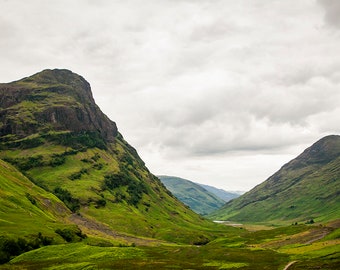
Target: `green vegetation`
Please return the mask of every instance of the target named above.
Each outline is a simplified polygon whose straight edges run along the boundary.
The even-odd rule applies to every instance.
[[[100,149],[107,149],[107,144],[98,132],[86,131],[82,131],[84,132],[75,132],[53,133],[48,133],[41,136],[51,142],[53,142],[60,145],[71,147],[75,149],[93,148],[96,147]]]
[[[79,242],[86,238],[87,237],[84,233],[83,235],[82,231],[77,227],[72,229],[68,228],[60,229],[56,229],[55,232],[61,236],[66,242]]]
[[[294,195],[293,184],[302,183],[299,190],[301,199],[291,201],[286,193],[282,193],[288,200],[279,202],[295,214],[290,215],[293,225],[256,231],[246,230],[251,226],[233,227],[214,223],[195,213],[173,196],[155,176],[150,173],[134,148],[129,145],[118,132],[114,123],[107,118],[94,103],[89,84],[81,77],[66,70],[48,70],[19,81],[0,85],[0,99],[2,103],[0,110],[3,116],[0,128],[0,261],[0,269],[283,269],[290,261],[296,261],[290,269],[303,269],[310,268],[335,269],[339,264],[339,232],[340,222],[325,223],[320,221],[339,218],[339,207],[336,197],[338,189],[339,163],[338,148],[331,144],[326,154],[318,149],[318,154],[289,165],[285,170],[286,176],[280,175],[266,188],[270,191],[276,190],[276,183]],[[266,208],[258,218],[277,217],[288,211]],[[305,180],[323,179],[317,187]],[[268,193],[259,190],[259,197],[266,202]],[[316,188],[322,191],[316,198]],[[277,192],[277,198],[281,199],[281,194]],[[325,205],[320,208],[319,200]],[[303,215],[295,209],[304,211]]]
[[[340,262],[339,251],[337,247],[339,241],[318,239],[315,238],[320,231],[326,227],[301,225],[303,226],[289,226],[267,231],[267,238],[264,231],[251,232],[244,230],[230,228],[230,236],[221,237],[212,242],[200,247],[187,245],[161,244],[156,247],[148,246],[127,247],[123,245],[117,248],[110,245],[94,246],[86,242],[49,246],[25,253],[15,258],[5,265],[5,269],[10,268],[43,269],[82,269],[86,267],[90,269],[253,269],[283,269],[289,262],[296,261],[292,269],[336,269]],[[308,234],[315,240],[307,244],[303,238]]]
[[[177,177],[169,176],[158,176],[158,177],[166,187],[169,190],[173,193],[175,197],[191,208],[194,211],[202,215],[206,215],[218,209],[224,205],[226,201],[224,201],[197,184],[188,180]]]
[[[227,202],[231,200],[240,196],[240,194],[245,193],[242,191],[226,191],[222,189],[217,188],[212,186],[202,184],[198,184],[201,186],[205,189],[212,193],[219,198],[220,198],[226,202]]]
[[[60,200],[64,202],[67,207],[73,212],[75,212],[80,209],[80,204],[79,199],[72,197],[71,193],[67,190],[60,187],[56,187],[53,192]]]
[[[230,220],[247,223],[262,222],[278,224],[287,224],[297,222],[316,222],[332,220],[340,217],[340,203],[339,199],[340,181],[340,136],[329,136],[322,139],[306,150],[301,155],[284,166],[276,173],[267,180],[242,196],[226,204],[223,208],[209,216],[214,219],[225,220]]]
[[[37,249],[43,246],[51,245],[53,242],[53,238],[51,237],[43,236],[40,232],[34,237],[31,236],[29,240],[28,241],[24,238],[13,239],[5,236],[1,236],[0,239],[0,264],[8,262],[10,259],[21,254],[32,250]]]

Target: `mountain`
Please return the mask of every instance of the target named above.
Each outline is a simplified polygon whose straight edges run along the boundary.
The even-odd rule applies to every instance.
[[[5,235],[12,237],[22,236],[27,238],[43,232],[41,224],[46,224],[45,232],[52,238],[62,240],[55,229],[67,226],[75,226],[91,237],[103,239],[115,239],[125,243],[145,243],[149,241],[144,237],[180,243],[197,243],[208,241],[216,225],[193,212],[175,198],[154,175],[150,173],[134,148],[127,143],[118,131],[116,124],[103,114],[94,101],[89,83],[82,77],[68,70],[46,70],[29,77],[10,83],[0,84],[0,155],[3,181],[8,184],[8,189],[1,189],[0,238]],[[9,211],[10,207],[19,211]]]
[[[230,191],[226,191],[222,189],[219,189],[215,187],[207,185],[202,184],[198,184],[208,191],[224,201],[227,202],[233,199],[238,197],[242,194],[245,192],[236,191],[232,192]]]
[[[242,228],[216,224],[195,213],[175,198],[155,176],[149,172],[133,147],[127,143],[119,132],[115,123],[102,113],[94,101],[90,86],[84,78],[69,70],[46,70],[18,81],[0,85],[0,269],[201,269],[283,269],[288,267],[294,258],[294,269],[336,269],[340,262],[337,253],[340,221],[334,221],[320,225],[304,224],[292,225],[264,231],[246,231],[247,224]],[[335,145],[330,145],[327,155],[330,159],[326,165],[330,168],[333,158],[330,154]],[[336,166],[329,173],[333,173],[336,182]],[[333,186],[333,191],[339,190],[337,186]]]
[[[177,177],[171,176],[158,176],[158,177],[166,187],[173,195],[185,204],[189,206],[193,211],[202,215],[205,215],[210,213],[224,205],[224,201],[198,184],[188,180]]]
[[[222,208],[209,216],[214,219],[225,220],[230,220],[240,222],[254,222],[287,221],[298,222],[306,220],[324,221],[339,218],[340,212],[340,136],[336,135],[332,135],[323,138],[315,143],[296,158],[283,166],[280,170],[270,177],[264,182],[238,198],[229,202]]]

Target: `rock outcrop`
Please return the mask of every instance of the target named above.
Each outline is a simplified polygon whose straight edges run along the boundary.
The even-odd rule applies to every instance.
[[[53,69],[55,70],[46,70],[21,80],[5,84],[0,84],[0,138],[8,140],[8,134],[11,134],[11,139],[18,139],[26,137],[36,133],[41,133],[53,131],[63,131],[80,132],[84,131],[97,132],[108,142],[112,142],[118,133],[116,124],[103,114],[95,102],[92,95],[90,84],[82,77],[68,70]]]

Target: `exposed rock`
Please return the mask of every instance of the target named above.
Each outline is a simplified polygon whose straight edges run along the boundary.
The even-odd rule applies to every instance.
[[[0,138],[10,134],[15,135],[16,139],[25,137],[39,132],[58,131],[70,131],[74,132],[89,131],[97,131],[107,141],[112,142],[118,133],[116,125],[104,114],[101,111],[94,101],[89,83],[82,77],[68,70],[63,70],[56,69],[52,70],[45,70],[30,77],[25,78],[21,80],[5,84],[0,84],[0,100],[1,104],[0,111]]]

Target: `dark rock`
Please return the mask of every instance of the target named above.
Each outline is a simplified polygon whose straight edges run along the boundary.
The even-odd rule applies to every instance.
[[[54,131],[69,131],[73,132],[90,131],[98,132],[106,141],[113,142],[118,133],[116,125],[104,114],[101,111],[94,101],[89,83],[82,77],[68,70],[63,70],[55,69],[53,70],[45,70],[30,77],[25,78],[21,80],[5,84],[0,84],[0,100],[1,104],[0,111],[0,137],[4,137],[8,135],[15,135],[15,139],[23,138],[36,133]]]

